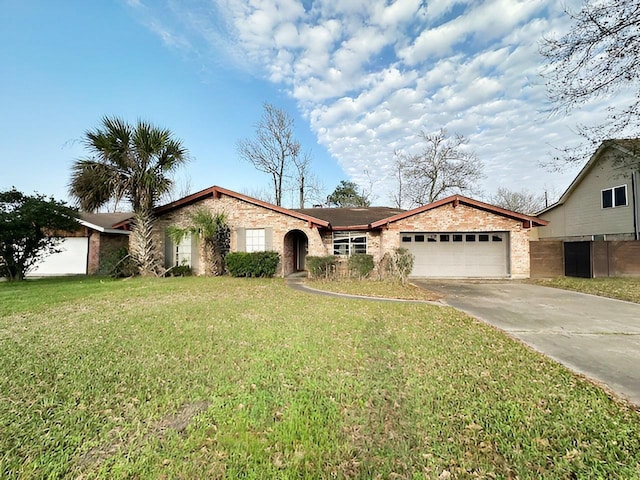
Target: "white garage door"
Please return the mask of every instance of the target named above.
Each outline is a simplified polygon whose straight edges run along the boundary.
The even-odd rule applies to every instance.
[[[61,251],[57,253],[46,256],[42,261],[38,263],[34,269],[27,273],[28,276],[51,276],[81,274],[87,274],[88,244],[88,237],[66,237],[58,247]]]
[[[509,237],[508,232],[406,232],[401,234],[401,246],[408,249],[415,257],[414,266],[411,277],[455,278],[472,278],[503,277],[508,276],[509,266],[508,267]]]

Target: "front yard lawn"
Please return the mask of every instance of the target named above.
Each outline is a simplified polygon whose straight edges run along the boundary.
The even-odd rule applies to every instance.
[[[631,302],[640,303],[640,278],[596,278],[594,279],[588,278],[559,277],[552,279],[544,279],[534,281],[540,285],[570,290],[585,293],[607,297]]]
[[[0,283],[0,478],[349,478],[502,478],[507,479],[640,478],[640,414],[623,402],[610,399],[602,390],[492,328],[450,308],[422,304],[370,302],[331,298],[289,290],[281,279],[186,278],[111,280],[89,279],[30,281],[19,284]]]

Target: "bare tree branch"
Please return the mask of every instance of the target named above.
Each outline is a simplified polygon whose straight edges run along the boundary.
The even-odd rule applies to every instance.
[[[482,164],[474,152],[466,150],[464,146],[468,144],[468,140],[459,134],[449,137],[446,130],[442,129],[434,134],[428,134],[423,131],[420,136],[424,143],[424,147],[420,153],[412,155],[400,153],[396,153],[395,163],[399,188],[395,199],[397,207],[406,204],[413,207],[430,203],[449,194],[471,192],[475,192],[478,179],[484,177],[482,170]]]
[[[620,108],[610,108],[605,124],[593,126],[577,125],[577,132],[587,140],[588,145],[576,148],[560,149],[559,160],[566,162],[584,161],[585,155],[607,139],[634,136],[638,136],[640,123],[640,0],[587,0],[578,12],[565,11],[572,21],[570,31],[561,36],[551,36],[543,39],[540,51],[547,61],[541,73],[545,79],[553,113],[568,114],[596,99],[605,98],[621,93],[632,93],[633,99],[628,106]]]
[[[547,206],[545,200],[545,194],[537,194],[524,189],[520,191],[515,191],[500,187],[490,198],[490,203],[503,208],[524,214],[533,215]]]
[[[237,149],[241,158],[250,163],[258,170],[270,175],[274,190],[275,204],[281,207],[284,182],[285,177],[294,161],[300,154],[300,143],[293,138],[294,121],[287,113],[271,104],[266,103],[263,105],[264,111],[260,121],[256,124],[255,139],[244,139],[237,142]]]

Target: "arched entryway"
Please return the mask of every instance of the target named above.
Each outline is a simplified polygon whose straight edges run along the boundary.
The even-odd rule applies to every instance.
[[[305,263],[308,247],[308,238],[306,234],[299,230],[292,230],[287,233],[284,238],[284,246],[283,250],[284,254],[283,263],[284,270],[283,273],[285,276],[296,272],[305,270]]]

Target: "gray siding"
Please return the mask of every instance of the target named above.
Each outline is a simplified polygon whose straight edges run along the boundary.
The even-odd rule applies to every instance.
[[[539,216],[551,223],[547,226],[539,228],[539,238],[565,238],[598,235],[609,235],[632,234],[634,230],[632,189],[631,174],[625,169],[620,168],[616,165],[610,152],[604,152],[600,159],[592,168],[563,204]],[[627,194],[628,206],[603,209],[601,203],[601,190],[615,187],[627,184]]]

